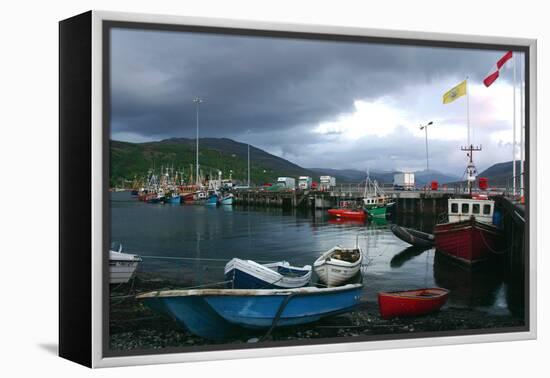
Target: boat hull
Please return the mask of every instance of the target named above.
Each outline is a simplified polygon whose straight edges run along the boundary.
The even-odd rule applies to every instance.
[[[212,195],[206,200],[205,204],[211,206],[216,206],[218,203],[218,196],[214,195]]]
[[[380,218],[385,218],[386,214],[386,206],[381,206],[383,207],[375,207],[366,209],[366,210],[368,213],[369,217]]]
[[[211,340],[222,340],[229,337],[238,336],[240,329],[227,321],[216,312],[212,308],[207,302],[205,297],[191,297],[165,298],[150,298],[143,300],[144,304],[153,310],[175,320],[181,328],[186,329],[195,335]]]
[[[484,223],[478,222],[474,219],[469,219],[464,221],[441,224],[436,225],[434,231],[436,250],[441,253],[467,264],[474,264],[488,259],[494,255],[503,252],[503,235],[500,229],[492,225]]]
[[[114,284],[127,283],[133,276],[138,266],[139,262],[117,261],[110,261],[109,267],[110,273],[109,279],[110,284]]]
[[[403,241],[415,247],[422,248],[432,248],[435,244],[435,236],[415,230],[403,227],[393,224],[390,228],[393,234]]]
[[[359,288],[324,294],[316,294],[300,295],[290,298],[277,323],[280,327],[300,325],[314,322],[324,317],[350,311],[359,303],[361,288]],[[274,296],[251,297],[207,297],[207,302],[225,319],[232,324],[251,329],[263,329],[268,328],[273,324],[273,320],[287,296],[273,295]]]
[[[366,218],[366,213],[362,210],[358,211],[343,209],[329,209],[328,212],[329,216],[330,216],[337,218],[348,219],[363,220],[363,222]]]
[[[177,196],[173,197],[168,197],[170,198],[166,199],[166,203],[171,204],[180,204],[181,202],[181,198],[180,196]]]
[[[424,289],[396,292],[392,292],[388,293],[384,292],[378,293],[378,300],[380,313],[382,318],[387,319],[398,317],[409,317],[425,315],[439,310],[448,300],[449,290],[438,288],[428,288]]]
[[[234,201],[234,197],[227,197],[222,199],[221,198],[220,203],[222,205],[233,205]]]
[[[331,254],[337,249],[333,248],[319,257],[314,263],[314,270],[320,281],[329,287],[339,286],[355,277],[360,271],[363,256],[361,251],[359,248],[360,254],[358,260],[352,263],[335,259],[330,259]]]
[[[239,330],[246,329],[267,329],[273,326],[281,327],[305,324],[316,321],[324,317],[346,312],[355,308],[360,301],[362,285],[356,284],[336,288],[320,289],[312,287],[296,289],[274,290],[243,290],[221,289],[182,290],[147,293],[137,296],[137,300],[142,300],[147,306],[176,320],[178,324],[196,335],[209,339],[222,339],[235,335],[239,335]]]

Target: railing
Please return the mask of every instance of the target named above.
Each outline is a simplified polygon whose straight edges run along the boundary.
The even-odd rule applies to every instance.
[[[524,176],[524,173],[521,173],[515,176],[509,177],[506,180],[506,189],[504,195],[510,198],[521,201],[523,204],[524,190],[525,188],[521,186],[521,182],[523,181],[525,185],[525,180],[522,180],[522,176]],[[514,181],[516,185],[516,191],[514,194]]]

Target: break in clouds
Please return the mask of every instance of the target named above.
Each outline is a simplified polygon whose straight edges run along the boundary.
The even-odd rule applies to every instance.
[[[251,144],[305,167],[346,168],[364,170],[425,169],[425,136],[419,125],[433,120],[434,126],[429,129],[430,168],[456,175],[462,175],[466,158],[458,148],[466,142],[466,98],[461,98],[448,105],[442,105],[442,94],[469,75],[470,113],[475,143],[484,145],[476,160],[480,170],[494,163],[511,160],[512,112],[511,70],[504,70],[500,78],[489,88],[483,87],[482,80],[503,52],[497,51],[420,47],[383,44],[323,41],[265,37],[235,36],[198,33],[113,29],[111,52],[112,139],[136,142],[158,140],[171,137],[195,137],[195,108],[192,100],[196,95],[205,98],[200,111],[200,137],[224,137]]]

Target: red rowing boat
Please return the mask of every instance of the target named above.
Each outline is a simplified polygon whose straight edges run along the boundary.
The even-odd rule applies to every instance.
[[[343,218],[359,220],[364,220],[366,219],[366,215],[365,211],[361,210],[346,209],[341,208],[339,209],[329,209],[328,212],[329,215],[338,218]]]
[[[387,319],[395,317],[406,317],[424,315],[438,310],[446,303],[449,294],[449,290],[438,288],[426,288],[422,289],[393,292],[382,292],[378,293],[378,300],[380,313],[382,318]]]

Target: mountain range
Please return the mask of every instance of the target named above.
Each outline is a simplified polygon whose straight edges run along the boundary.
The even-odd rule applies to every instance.
[[[188,179],[195,174],[196,151],[196,140],[188,138],[172,138],[154,142],[135,143],[112,140],[110,145],[111,159],[111,174],[110,185],[115,186],[125,180],[131,180],[135,177],[144,177],[151,168],[172,167],[183,172]],[[252,183],[257,184],[276,181],[279,176],[311,176],[316,182],[322,174],[336,177],[337,183],[357,183],[365,180],[366,172],[352,169],[310,168],[304,168],[287,160],[250,145],[251,177]],[[199,159],[202,176],[216,176],[220,170],[226,179],[231,174],[232,178],[239,183],[245,183],[247,178],[248,145],[228,138],[200,138],[199,143]],[[459,177],[432,170],[414,171],[417,187],[434,180],[441,184],[460,181]],[[511,162],[493,165],[478,176],[489,178],[490,182],[502,180],[511,174]],[[382,184],[393,183],[393,175],[397,172],[370,170],[370,177]]]

